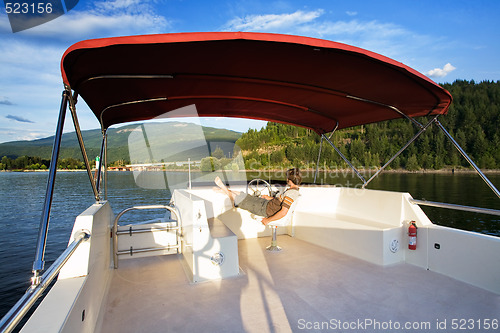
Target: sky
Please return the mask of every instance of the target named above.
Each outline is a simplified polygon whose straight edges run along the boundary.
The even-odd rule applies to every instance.
[[[195,0],[80,0],[72,10],[54,20],[26,30],[13,33],[4,6],[0,10],[0,143],[18,140],[32,140],[53,135],[56,127],[63,87],[60,71],[60,59],[65,50],[78,41],[95,38],[145,34],[205,31],[246,31],[291,34],[325,39],[357,46],[397,60],[426,75],[438,83],[451,83],[456,80],[500,81],[500,0],[407,0],[387,1],[383,0],[351,1],[326,0],[322,1],[278,0],[213,0],[209,1]],[[265,123],[257,121],[222,119],[202,120],[203,125],[224,128],[244,132],[251,128],[261,128]],[[82,100],[77,106],[80,125],[83,130],[99,128],[98,122]],[[69,114],[66,118],[65,132],[74,131]]]

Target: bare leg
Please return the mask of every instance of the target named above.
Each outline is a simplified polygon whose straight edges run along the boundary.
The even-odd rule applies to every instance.
[[[214,181],[220,191],[225,194],[229,197],[234,207],[234,203],[235,197],[238,193],[236,193],[228,189],[222,181],[219,176],[217,176]]]

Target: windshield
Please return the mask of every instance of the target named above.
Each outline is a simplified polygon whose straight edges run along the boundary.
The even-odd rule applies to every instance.
[[[212,183],[217,175],[228,184],[236,184],[246,181],[245,167],[241,151],[234,142],[236,138],[230,138],[227,130],[219,130],[202,126],[195,105],[190,105],[156,118],[149,122],[138,125],[131,130],[128,139],[128,144],[130,160],[130,167],[133,172],[135,182],[138,186],[148,189],[169,189],[171,193],[176,189],[185,189],[197,184],[203,184]],[[171,121],[179,118],[187,118],[189,122]],[[186,174],[186,171],[198,171],[191,173]]]

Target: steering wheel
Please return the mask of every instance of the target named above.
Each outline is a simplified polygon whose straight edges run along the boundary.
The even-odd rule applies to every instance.
[[[272,195],[272,191],[271,186],[268,182],[262,179],[258,178],[251,180],[247,185],[246,189],[246,193],[257,197],[261,195],[261,191],[265,188],[267,188],[270,196]],[[249,193],[249,189],[251,192],[253,193]]]

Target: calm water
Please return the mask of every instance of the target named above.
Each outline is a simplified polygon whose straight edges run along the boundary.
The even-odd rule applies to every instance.
[[[47,179],[47,173],[9,173],[1,172],[0,177],[0,222],[2,230],[0,234],[0,318],[4,315],[17,301],[29,286],[37,236]],[[500,201],[476,174],[399,174],[388,173],[380,175],[367,188],[409,192],[415,198],[489,208],[500,209]],[[77,215],[83,211],[94,202],[86,172],[58,172],[57,177],[46,251],[46,269],[67,246],[74,221]],[[109,172],[108,197],[115,213],[130,206],[164,202],[168,202],[171,193],[165,189],[145,190],[136,186],[131,172]],[[428,207],[422,208],[434,223],[462,229],[500,236],[500,218],[492,216],[453,211]],[[334,174],[321,174],[316,182],[343,185],[354,186],[360,182],[350,175]],[[173,173],[169,176],[180,180],[180,183],[187,183],[187,173]],[[500,189],[500,175],[494,174],[487,176],[496,187]],[[133,214],[153,214],[150,212],[138,212],[125,215],[132,219],[139,216]],[[304,181],[311,182],[313,175],[309,173]],[[259,176],[267,180],[268,174]],[[150,215],[139,218],[154,218]],[[284,178],[279,173],[276,178]],[[253,178],[256,174],[247,176]]]

